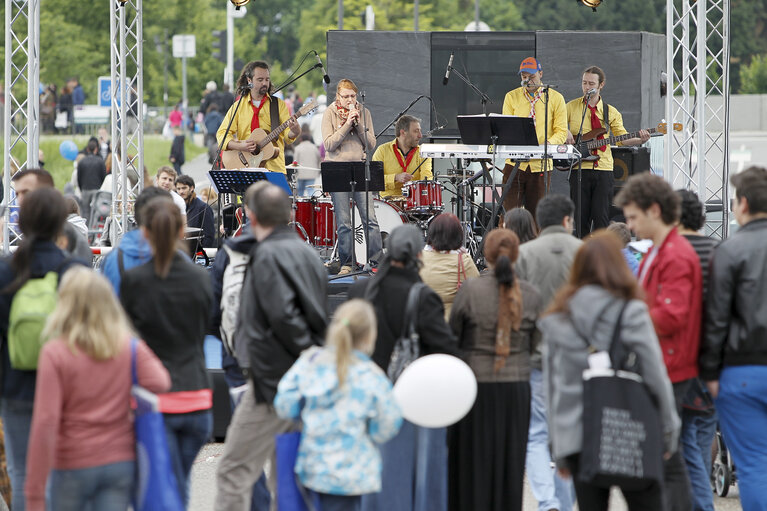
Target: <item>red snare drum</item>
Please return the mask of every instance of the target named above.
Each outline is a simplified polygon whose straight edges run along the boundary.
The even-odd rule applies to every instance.
[[[300,198],[296,200],[295,215],[294,219],[295,223],[295,228],[297,232],[302,239],[307,240],[311,243],[313,242],[314,232],[314,201],[307,198]]]
[[[417,213],[426,213],[430,214],[443,211],[442,194],[442,185],[435,181],[412,181],[403,185],[402,192],[403,196],[407,198],[407,202],[405,206],[405,211],[410,214]]]
[[[313,199],[314,205],[313,228],[313,235],[312,244],[316,247],[333,247],[336,239],[336,230],[333,205],[331,199],[327,198],[320,198],[318,199]]]

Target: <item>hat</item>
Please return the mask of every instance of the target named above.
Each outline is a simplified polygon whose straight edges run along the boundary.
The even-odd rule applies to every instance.
[[[519,72],[520,73],[524,72],[533,74],[541,70],[541,66],[539,62],[533,57],[528,57],[523,60],[520,65]]]
[[[407,224],[397,227],[391,232],[386,240],[388,251],[390,258],[396,261],[404,262],[416,259],[417,255],[423,250],[424,246],[423,232],[415,226],[410,224]]]

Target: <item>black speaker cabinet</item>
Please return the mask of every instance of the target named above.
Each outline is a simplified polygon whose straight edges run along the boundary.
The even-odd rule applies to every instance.
[[[642,146],[629,146],[625,147],[612,147],[611,149],[614,160],[614,180],[613,197],[615,197],[629,178],[633,175],[650,171],[650,148]],[[611,206],[610,217],[612,221],[623,222],[625,221],[622,210],[614,205]]]

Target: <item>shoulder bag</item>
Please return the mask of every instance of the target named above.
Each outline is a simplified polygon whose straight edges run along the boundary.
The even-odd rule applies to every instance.
[[[395,343],[387,369],[387,375],[393,383],[396,381],[408,365],[417,359],[420,355],[420,341],[416,326],[416,322],[418,315],[418,302],[420,297],[421,291],[426,285],[421,282],[417,282],[410,288],[405,308],[405,312],[401,334]]]

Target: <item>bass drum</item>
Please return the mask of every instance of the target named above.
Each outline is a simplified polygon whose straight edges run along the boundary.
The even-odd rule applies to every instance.
[[[389,202],[376,198],[374,201],[374,209],[381,233],[382,241],[386,239],[391,231],[398,226],[408,223],[407,217],[399,207]],[[355,213],[355,219],[354,236],[356,260],[360,263],[366,261],[367,243],[364,233],[364,227],[358,209]]]

